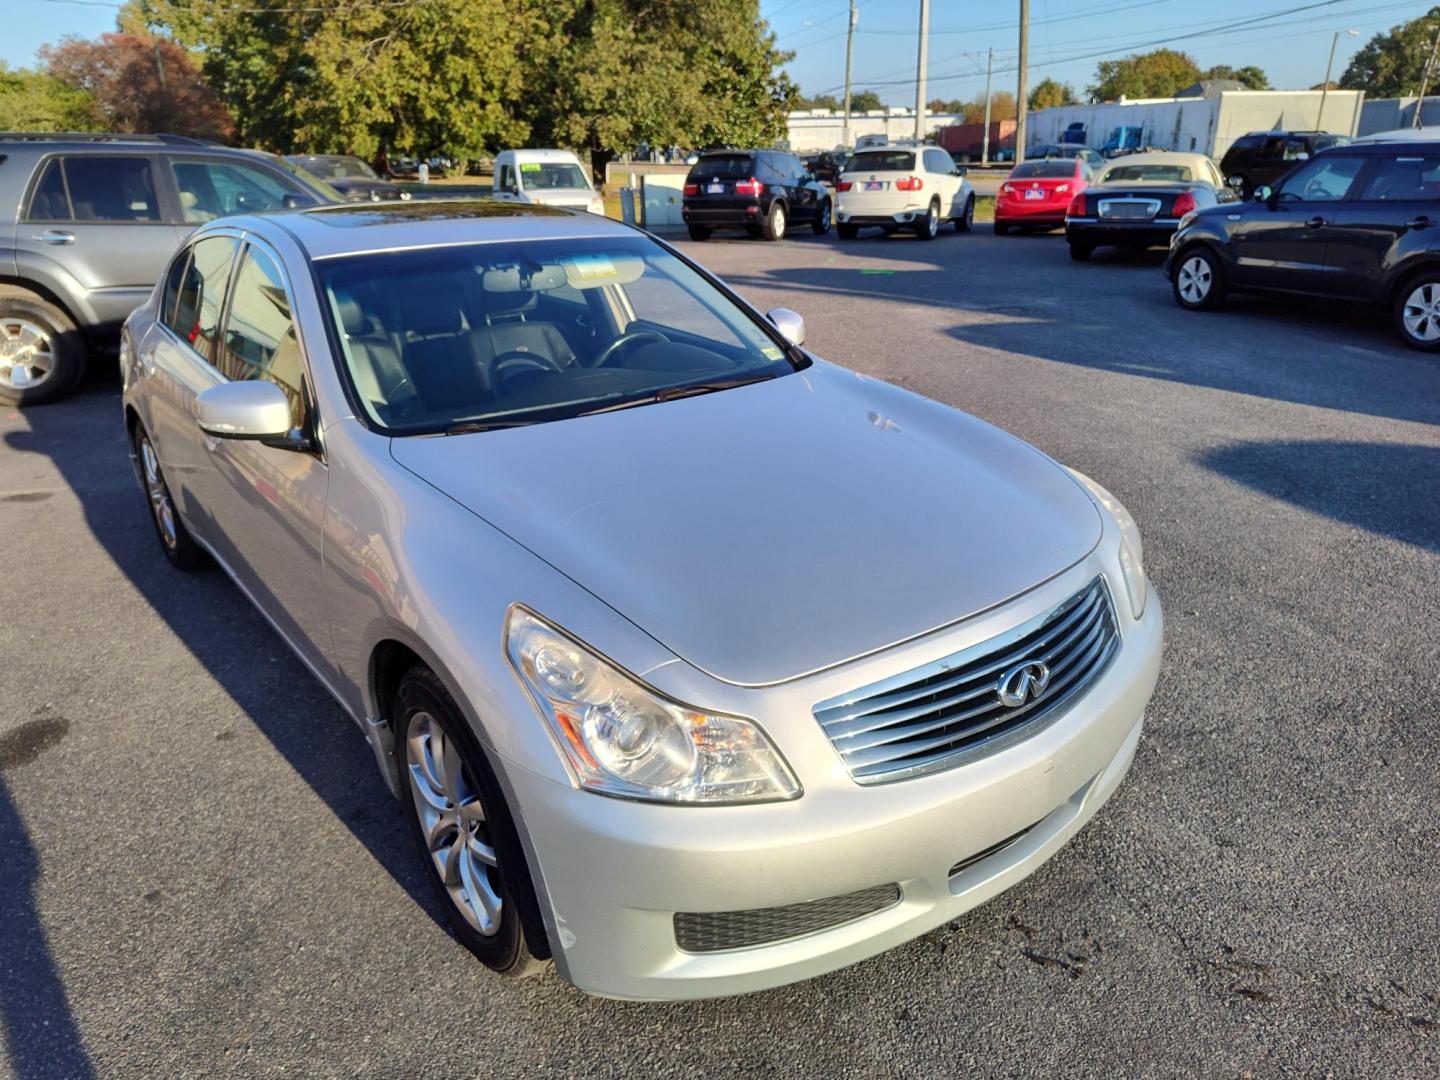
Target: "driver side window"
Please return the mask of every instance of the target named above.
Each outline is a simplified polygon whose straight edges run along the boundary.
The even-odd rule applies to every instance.
[[[1364,164],[1364,159],[1359,157],[1323,156],[1293,171],[1280,182],[1277,191],[1277,198],[1284,201],[1327,202],[1339,201],[1345,198]]]

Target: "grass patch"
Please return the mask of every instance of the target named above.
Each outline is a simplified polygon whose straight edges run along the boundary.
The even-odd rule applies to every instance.
[[[994,219],[995,198],[991,196],[977,196],[975,207],[975,221],[980,222],[991,223]]]

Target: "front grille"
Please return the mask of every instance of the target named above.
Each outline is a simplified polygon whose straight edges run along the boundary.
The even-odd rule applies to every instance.
[[[897,780],[950,767],[996,751],[1034,733],[1050,722],[1104,670],[1120,646],[1110,595],[1099,577],[1056,609],[1005,634],[925,666],[816,705],[813,711],[857,783],[868,784]],[[999,699],[1005,675],[1037,661],[1045,665],[1050,675],[1043,690],[1010,707]]]
[[[901,899],[899,884],[890,883],[843,895],[776,907],[712,913],[675,913],[673,918],[675,938],[681,950],[694,953],[712,952],[745,948],[773,943],[836,927],[875,913],[891,906]]]
[[[1099,214],[1101,218],[1121,220],[1148,220],[1154,218],[1160,209],[1161,202],[1155,199],[1125,198],[1099,200]]]

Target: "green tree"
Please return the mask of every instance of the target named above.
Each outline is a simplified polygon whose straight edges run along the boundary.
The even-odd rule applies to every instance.
[[[78,90],[43,72],[25,69],[12,69],[0,60],[0,130],[21,131],[67,131],[91,129],[95,126],[94,100],[92,95],[82,90]]]
[[[798,96],[794,108],[799,109],[828,109],[832,111],[843,111],[843,101],[832,95],[822,94],[814,97]]]
[[[1014,119],[1017,114],[1016,97],[1008,91],[997,91],[991,94],[990,119],[992,123],[996,121]],[[973,101],[964,103],[961,111],[962,123],[983,123],[985,116],[985,103],[983,94]]]
[[[1256,66],[1247,66],[1237,69],[1227,65],[1217,65],[1201,73],[1201,79],[1225,79],[1238,81],[1251,90],[1269,90],[1271,86],[1267,76],[1263,70]]]
[[[1035,86],[1028,98],[1028,110],[1035,111],[1061,106],[1076,104],[1078,100],[1072,87],[1047,77]]]
[[[1158,49],[1148,53],[1131,55],[1122,59],[1101,61],[1097,66],[1095,82],[1087,91],[1091,97],[1100,101],[1116,100],[1122,96],[1130,98],[1160,98],[1169,97],[1201,78],[1201,71],[1189,55],[1169,49]]]
[[[1363,90],[1372,98],[1397,97],[1418,94],[1426,59],[1430,52],[1436,30],[1440,25],[1440,7],[1432,7],[1426,14],[1394,27],[1388,32],[1374,35],[1353,57],[1339,81],[1342,88]]]
[[[957,99],[948,100],[937,98],[927,103],[927,111],[934,113],[963,113],[966,103]]]
[[[886,105],[877,92],[870,90],[863,90],[852,94],[852,112],[860,112],[885,109]]]

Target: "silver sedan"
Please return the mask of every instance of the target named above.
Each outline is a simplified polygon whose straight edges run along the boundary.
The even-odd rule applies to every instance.
[[[978,419],[810,355],[801,316],[779,308],[763,317],[701,268],[646,234],[590,214],[506,203],[352,205],[209,223],[191,237],[123,334],[124,417],[162,551],[181,570],[217,563],[254,602],[365,733],[388,789],[401,800],[456,935],[500,973],[546,964],[589,992],[636,999],[704,997],[771,987],[847,965],[930,930],[1033,873],[1102,807],[1129,769],[1160,663],[1163,621],[1131,515],[1101,486]]]

